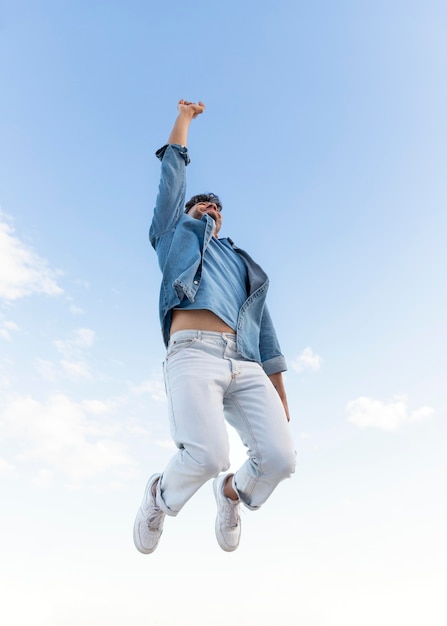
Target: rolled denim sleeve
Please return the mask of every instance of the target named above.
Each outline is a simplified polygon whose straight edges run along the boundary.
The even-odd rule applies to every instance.
[[[190,161],[188,151],[186,147],[176,144],[168,144],[157,150],[156,155],[161,161],[161,172],[158,193],[152,221],[149,232],[149,237],[152,245],[155,249],[158,238],[170,231],[174,229],[183,212],[183,207],[185,202],[186,182],[185,169]]]
[[[261,322],[260,335],[260,355],[263,368],[267,375],[285,371],[287,370],[287,366],[285,358],[282,354],[274,326],[267,306],[265,305]]]
[[[166,144],[158,149],[155,154],[157,158],[161,161],[163,161],[164,156],[168,148],[178,149],[180,153],[183,157],[186,165],[190,164],[190,160],[187,149],[186,147],[179,144]]]

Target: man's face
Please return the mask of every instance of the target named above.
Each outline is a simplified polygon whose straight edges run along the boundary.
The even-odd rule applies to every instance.
[[[222,224],[222,216],[217,204],[209,201],[196,203],[188,212],[188,216],[201,220],[205,213],[209,214],[215,221],[215,231],[214,233],[216,236],[219,231]]]

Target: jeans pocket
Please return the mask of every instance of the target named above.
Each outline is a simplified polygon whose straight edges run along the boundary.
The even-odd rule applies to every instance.
[[[166,360],[170,359],[181,350],[185,349],[192,346],[198,339],[194,337],[186,337],[178,339],[171,340],[168,345],[166,355]]]

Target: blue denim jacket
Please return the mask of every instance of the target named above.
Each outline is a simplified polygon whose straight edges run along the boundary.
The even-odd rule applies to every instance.
[[[160,290],[159,311],[164,343],[168,345],[172,313],[172,309],[176,307],[184,297],[194,302],[195,295],[200,286],[203,255],[213,235],[215,224],[211,216],[205,214],[200,221],[184,213],[186,184],[185,169],[190,161],[187,148],[175,144],[163,146],[156,154],[162,162],[159,190],[149,233],[150,241],[156,252],[163,277]],[[248,296],[240,310],[237,325],[237,350],[244,358],[261,363],[267,374],[273,374],[287,369],[265,301],[268,287],[268,277],[259,265],[243,250],[239,248],[230,240],[234,249],[243,259],[247,268],[249,288]]]

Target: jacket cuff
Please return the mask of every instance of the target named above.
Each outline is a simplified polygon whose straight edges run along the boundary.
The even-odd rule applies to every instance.
[[[287,370],[286,360],[285,360],[284,356],[280,355],[267,360],[262,363],[263,368],[266,374],[269,375],[285,371]]]
[[[187,166],[190,162],[190,160],[187,147],[177,144],[165,144],[164,146],[157,150],[155,154],[158,159],[162,161],[166,151],[169,149],[173,149],[177,151],[184,159]]]

